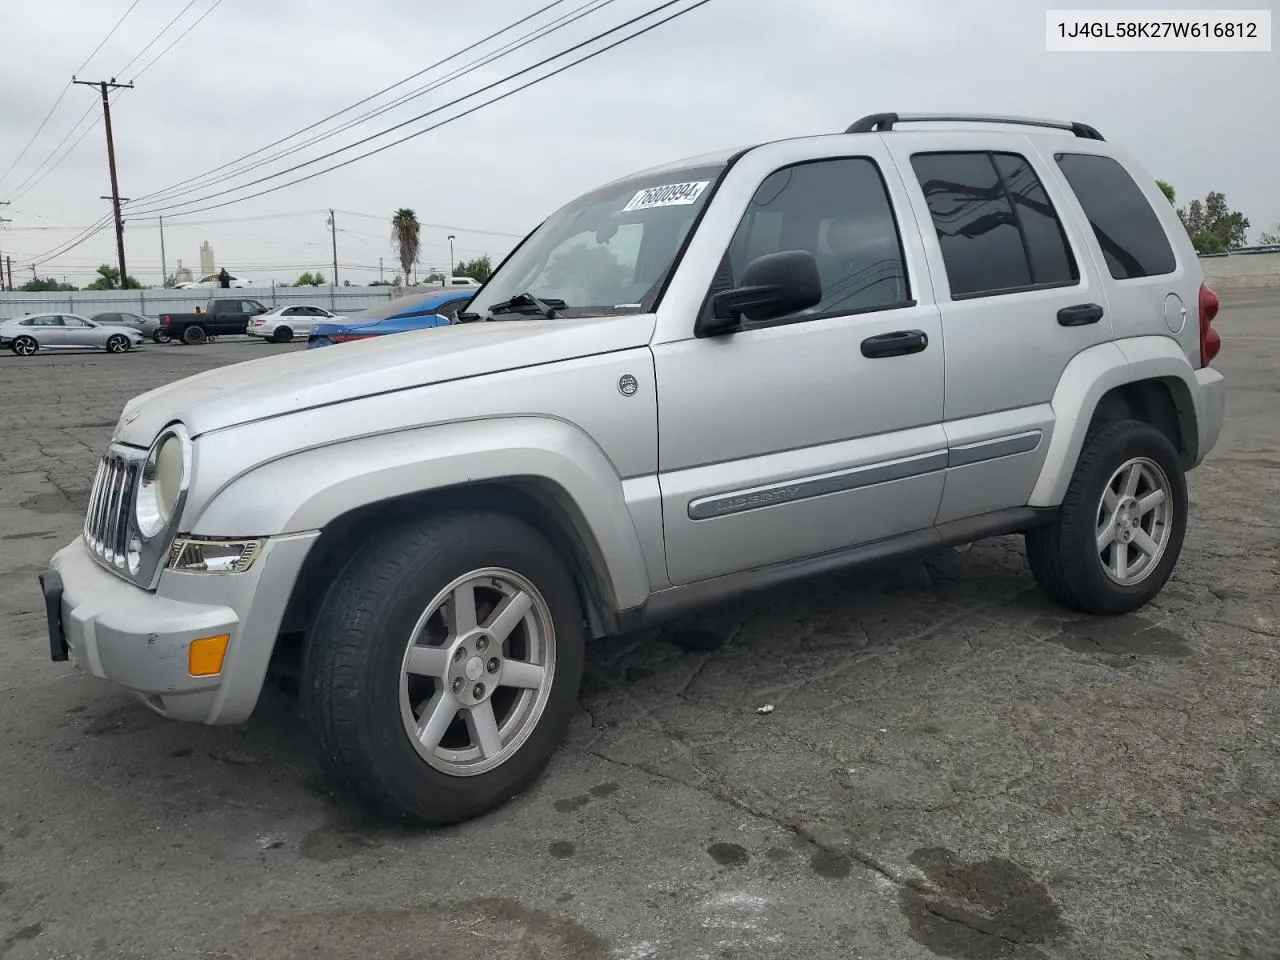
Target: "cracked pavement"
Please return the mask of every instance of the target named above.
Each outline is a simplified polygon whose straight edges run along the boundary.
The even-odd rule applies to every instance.
[[[1229,376],[1228,420],[1218,450],[1190,479],[1192,517],[1176,577],[1150,608],[1117,620],[1084,619],[1053,606],[1034,589],[1016,537],[752,597],[652,633],[594,645],[570,739],[535,788],[487,818],[445,831],[412,831],[371,822],[329,793],[289,697],[271,691],[246,726],[214,729],[163,721],[119,690],[50,661],[35,573],[76,532],[97,458],[126,398],[189,373],[289,348],[230,339],[200,348],[148,346],[136,355],[0,356],[0,930],[0,958],[343,958],[667,960],[750,957],[1067,960],[1274,957],[1280,936],[1280,611],[1276,602],[1280,521],[1280,289],[1223,293],[1221,369]]]

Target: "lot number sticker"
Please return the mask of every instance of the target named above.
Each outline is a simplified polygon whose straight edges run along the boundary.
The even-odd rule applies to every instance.
[[[648,188],[638,191],[622,210],[623,213],[660,207],[693,204],[709,184],[709,181],[695,181]]]

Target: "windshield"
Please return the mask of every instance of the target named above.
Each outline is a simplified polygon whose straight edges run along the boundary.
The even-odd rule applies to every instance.
[[[595,190],[560,209],[532,233],[491,279],[467,310],[485,316],[496,306],[526,293],[543,301],[564,301],[565,307],[556,309],[556,316],[577,317],[646,312],[653,309],[657,296],[696,217],[705,205],[726,164],[719,163],[638,176]]]

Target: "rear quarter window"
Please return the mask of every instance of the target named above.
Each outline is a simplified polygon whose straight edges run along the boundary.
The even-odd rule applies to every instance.
[[[1118,280],[1170,274],[1176,269],[1176,260],[1171,243],[1160,220],[1143,193],[1127,170],[1114,158],[1092,154],[1057,153],[1054,158],[1086,214],[1112,277]]]

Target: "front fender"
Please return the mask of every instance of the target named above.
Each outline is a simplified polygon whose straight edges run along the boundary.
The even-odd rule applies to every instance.
[[[641,604],[649,593],[649,580],[639,539],[623,494],[621,477],[599,446],[586,433],[562,420],[545,417],[510,417],[449,423],[327,444],[274,459],[230,478],[206,500],[188,528],[197,536],[222,537],[287,534],[318,530],[354,509],[404,496],[483,482],[517,480],[536,483],[552,496],[574,522],[603,582],[620,610]]]
[[[1145,336],[1098,344],[1080,352],[1066,366],[1051,401],[1055,423],[1044,463],[1028,503],[1034,507],[1053,507],[1062,502],[1086,438],[1088,428],[1100,400],[1109,391],[1124,384],[1147,380],[1160,380],[1170,388],[1180,418],[1191,464],[1198,463],[1202,456],[1199,424],[1205,418],[1195,372],[1176,341],[1168,337]]]

